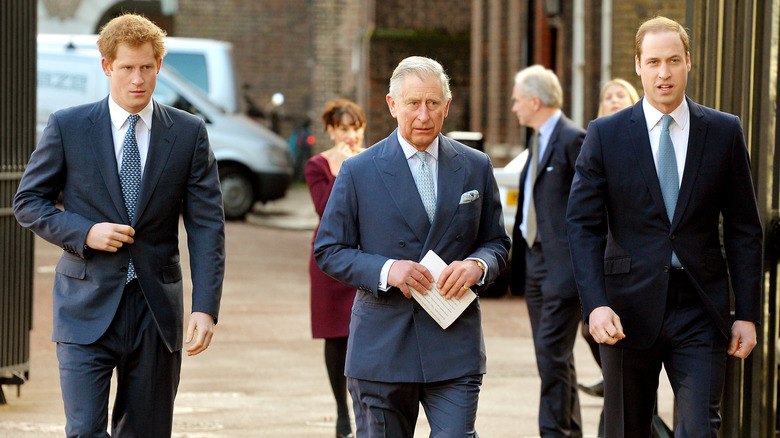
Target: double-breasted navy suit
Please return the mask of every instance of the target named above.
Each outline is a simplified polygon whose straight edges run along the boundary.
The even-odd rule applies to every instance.
[[[430,224],[395,131],[389,137],[344,162],[334,186],[315,241],[315,256],[323,271],[358,290],[352,310],[345,375],[359,379],[384,382],[434,382],[485,373],[486,356],[482,333],[479,300],[475,300],[449,328],[443,329],[412,299],[406,299],[398,289],[380,290],[380,272],[387,259],[419,261],[429,250],[433,250],[447,263],[472,257],[484,260],[488,267],[487,285],[497,276],[506,261],[509,241],[504,230],[498,191],[488,156],[439,134],[437,214]],[[479,196],[472,202],[461,203],[462,193],[478,190]]]
[[[183,341],[183,287],[178,242],[180,213],[187,230],[192,276],[192,310],[209,314],[217,318],[224,274],[224,225],[216,162],[209,145],[204,122],[188,113],[154,102],[153,119],[148,155],[133,224],[129,222],[122,195],[113,144],[107,98],[95,103],[61,110],[51,116],[38,146],[32,155],[14,201],[15,213],[19,223],[64,250],[56,269],[53,304],[53,341],[88,345],[102,336],[114,317],[125,287],[126,271],[131,254],[140,286],[161,336],[170,351],[181,350]],[[122,246],[116,253],[90,250],[85,244],[86,236],[91,227],[100,221],[131,225],[135,229],[134,244]],[[54,206],[61,190],[64,212]]]

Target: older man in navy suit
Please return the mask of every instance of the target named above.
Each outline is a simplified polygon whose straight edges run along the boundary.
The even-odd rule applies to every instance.
[[[696,104],[684,95],[691,64],[686,30],[673,20],[659,17],[643,22],[636,35],[635,70],[642,80],[645,96],[637,105],[591,123],[577,163],[568,209],[569,240],[585,319],[590,322],[590,331],[600,347],[605,384],[605,424],[607,437],[649,437],[660,367],[664,366],[676,396],[678,421],[675,437],[716,437],[720,423],[719,406],[724,383],[727,354],[745,359],[757,343],[755,324],[759,321],[762,272],[762,230],[750,172],[748,154],[739,118]],[[730,315],[730,288],[733,292],[734,315]],[[723,249],[718,234],[721,221]]]
[[[412,57],[402,60],[392,75],[387,101],[392,116],[398,120],[398,130],[366,151],[346,160],[335,183],[315,243],[315,257],[324,272],[358,289],[352,311],[346,367],[349,388],[353,397],[358,437],[413,437],[419,403],[423,404],[434,437],[476,437],[475,424],[478,397],[486,358],[481,326],[479,299],[473,301],[453,324],[444,330],[411,297],[410,288],[429,291],[434,282],[447,299],[459,299],[466,289],[488,285],[499,273],[507,258],[509,240],[504,230],[498,191],[488,156],[439,134],[451,100],[449,81],[440,64],[428,58]],[[418,261],[431,249],[448,265],[437,279]]]
[[[165,50],[163,43],[164,32],[144,17],[128,14],[113,19],[102,30],[98,42],[105,74],[110,77],[110,95],[101,101],[56,112],[52,116],[22,178],[13,206],[19,223],[65,251],[56,267],[53,297],[53,341],[57,342],[61,386],[67,422],[66,431],[68,437],[107,437],[109,387],[112,374],[116,368],[117,388],[111,427],[113,436],[170,437],[174,402],[179,380],[183,332],[183,289],[178,240],[180,214],[187,230],[192,278],[192,307],[186,337],[188,355],[198,354],[209,346],[219,309],[224,271],[224,219],[216,164],[202,119],[152,101],[152,95]],[[62,192],[64,211],[54,205]]]
[[[573,352],[581,313],[566,234],[566,211],[575,163],[586,133],[562,113],[563,95],[559,81],[554,72],[538,64],[521,70],[515,77],[512,109],[521,125],[534,129],[531,139],[529,158],[520,176],[520,194],[513,236],[513,254],[512,285],[514,291],[524,289],[531,325],[538,371],[541,379],[540,400],[538,423],[541,437],[582,437],[582,425]]]

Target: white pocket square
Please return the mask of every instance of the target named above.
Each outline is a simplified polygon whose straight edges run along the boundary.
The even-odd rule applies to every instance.
[[[464,204],[472,202],[478,199],[479,197],[479,192],[476,190],[472,190],[462,194],[459,204]]]

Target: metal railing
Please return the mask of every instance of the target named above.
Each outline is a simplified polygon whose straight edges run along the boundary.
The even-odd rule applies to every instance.
[[[32,315],[33,235],[18,225],[12,213],[12,201],[25,166],[34,146],[36,105],[36,28],[37,2],[31,1],[17,2],[0,2],[0,65],[4,66],[0,72],[0,88],[4,97],[0,100],[0,384],[20,385],[29,377],[30,341],[30,331],[32,327]],[[0,386],[0,404],[6,402]]]

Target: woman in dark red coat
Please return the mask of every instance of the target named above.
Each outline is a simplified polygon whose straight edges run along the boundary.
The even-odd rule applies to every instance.
[[[344,372],[351,309],[356,291],[340,283],[321,271],[311,254],[309,265],[311,288],[311,322],[313,338],[325,338],[325,361],[331,385],[337,404],[336,437],[353,437],[348,409],[346,378]],[[316,210],[321,219],[338,172],[344,160],[361,151],[366,122],[363,110],[353,102],[342,99],[328,104],[322,116],[325,127],[334,143],[333,147],[311,158],[306,164],[304,170],[305,178]]]

